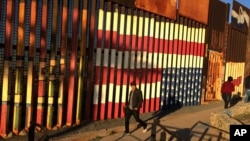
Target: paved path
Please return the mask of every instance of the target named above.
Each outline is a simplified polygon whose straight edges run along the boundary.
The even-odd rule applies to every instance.
[[[148,132],[144,133],[142,132],[142,128],[137,128],[137,124],[132,117],[130,126],[131,136],[123,136],[124,128],[123,123],[115,127],[102,129],[102,130],[91,131],[87,132],[68,135],[64,136],[56,137],[50,140],[57,141],[81,141],[85,140],[98,141],[143,141],[152,140],[152,135],[154,135],[154,130],[156,133],[155,140],[160,140],[164,138],[164,140],[171,138],[172,136],[166,132],[162,132],[164,128],[182,137],[188,141],[201,141],[206,140],[213,141],[218,140],[223,141],[223,140],[227,141],[227,139],[221,137],[220,131],[210,126],[210,115],[212,111],[223,110],[223,101],[216,101],[212,102],[208,102],[208,103],[196,106],[181,107],[177,109],[170,113],[166,112],[156,113],[152,113],[149,115],[140,117],[148,122],[149,128]],[[156,128],[152,127],[153,123],[154,123],[154,119],[158,119],[159,123]],[[117,122],[124,122],[123,120],[119,121],[120,120],[113,120],[114,124]],[[237,104],[242,103],[240,100]],[[177,140],[175,137],[173,140]]]
[[[144,133],[142,132],[142,128],[137,128],[137,124],[132,116],[130,123],[131,136],[123,136],[124,128],[124,118],[107,120],[103,121],[98,121],[91,123],[84,124],[72,127],[66,127],[61,129],[57,131],[48,131],[49,141],[149,141],[153,141],[152,138],[155,133],[155,140],[159,141],[159,140],[163,139],[165,140],[171,138],[172,136],[166,132],[162,132],[165,129],[174,133],[188,141],[215,141],[219,140],[222,141],[228,141],[221,136],[219,130],[214,128],[210,126],[210,115],[212,111],[223,110],[223,101],[213,101],[200,105],[194,106],[190,106],[178,107],[174,109],[166,109],[168,110],[152,113],[145,113],[140,116],[142,120],[144,120],[148,123],[149,127],[148,132]],[[4,140],[7,141],[27,141],[27,137],[20,137],[16,136],[16,137]],[[43,133],[36,133],[36,139],[38,139]],[[154,119],[157,119],[158,123],[154,129]],[[240,101],[236,105],[243,103],[244,102]],[[177,139],[174,137],[173,141]]]

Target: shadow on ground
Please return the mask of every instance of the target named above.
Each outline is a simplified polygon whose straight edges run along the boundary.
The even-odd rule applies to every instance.
[[[195,123],[192,127],[182,129],[170,126],[162,125],[158,122],[157,121],[153,123],[152,128],[148,131],[151,132],[150,136],[146,137],[146,139],[141,139],[133,135],[134,134],[130,135],[130,138],[137,141],[148,141],[165,140],[172,141],[179,140],[183,141],[200,140],[198,141],[207,140],[209,141],[214,140],[218,140],[216,141],[222,140],[226,141],[230,140],[226,138],[222,135],[229,135],[229,132],[222,130],[216,127],[210,125],[206,123],[199,121]],[[127,137],[123,135],[114,140],[117,141],[126,139],[129,137]],[[139,128],[135,129],[136,130]]]

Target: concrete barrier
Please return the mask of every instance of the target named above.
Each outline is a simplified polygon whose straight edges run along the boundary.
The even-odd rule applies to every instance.
[[[244,123],[234,118],[237,116],[246,114],[250,114],[250,103],[246,103],[248,104],[242,104],[236,105],[228,109],[220,110],[212,112],[210,116],[210,124],[215,127],[216,127],[221,130],[225,131],[226,132],[222,132],[222,136],[228,139],[229,139],[230,135],[229,133],[230,131],[230,125],[241,125]]]

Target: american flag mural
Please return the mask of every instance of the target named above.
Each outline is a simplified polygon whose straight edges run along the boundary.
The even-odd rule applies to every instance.
[[[202,71],[205,51],[205,24],[177,13],[174,4],[171,15],[177,15],[176,18],[166,17],[151,12],[108,0],[56,0],[52,1],[44,0],[2,0],[0,4],[0,129],[0,136],[6,136],[10,131],[17,135],[24,130],[28,131],[31,120],[49,129],[60,128],[65,125],[70,126],[81,123],[81,121],[100,120],[124,117],[123,107],[128,99],[131,81],[136,81],[137,87],[142,90],[144,100],[140,112],[152,112],[178,105],[186,106],[200,104],[201,94],[201,80],[204,75]]]
[[[204,55],[205,29],[203,25],[182,17],[177,22],[149,13],[138,10],[130,9],[106,2],[100,4],[98,16],[98,27],[97,38],[95,72],[93,107],[93,119],[97,120],[101,119],[123,117],[122,109],[127,99],[130,88],[129,83],[135,79],[137,85],[143,92],[144,102],[140,112],[150,112],[158,110],[164,107],[178,104],[185,105],[195,105],[200,104],[200,100],[203,60]]]

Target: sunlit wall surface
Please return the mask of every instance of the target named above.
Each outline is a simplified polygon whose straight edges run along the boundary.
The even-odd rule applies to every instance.
[[[141,10],[129,8],[118,4],[101,0],[56,0],[52,1],[44,0],[2,0],[0,4],[0,90],[1,103],[0,118],[0,132],[3,136],[12,131],[16,134],[30,126],[30,121],[34,121],[50,129],[55,126],[60,127],[64,125],[70,126],[75,123],[79,123],[84,120],[99,120],[124,117],[122,108],[127,100],[130,88],[129,83],[134,80],[143,92],[144,101],[140,112],[151,112],[175,106],[180,106],[200,105],[201,90],[205,49],[205,25],[189,18],[181,16],[174,20]]]

